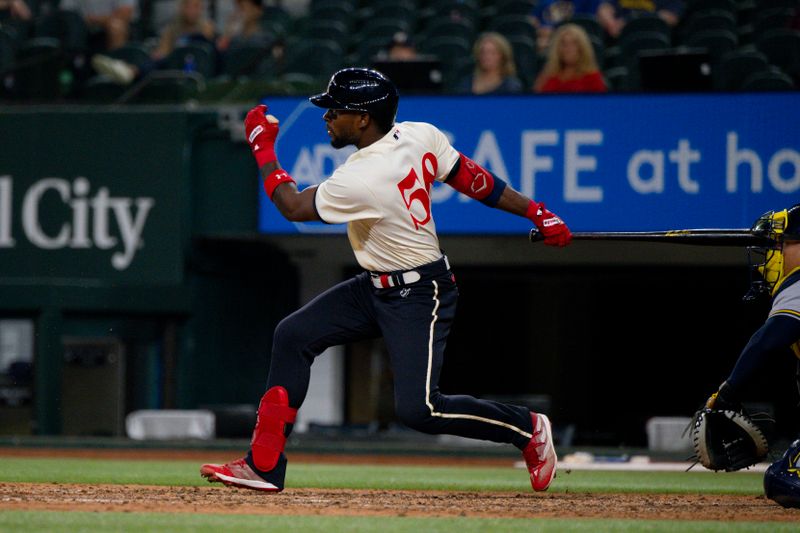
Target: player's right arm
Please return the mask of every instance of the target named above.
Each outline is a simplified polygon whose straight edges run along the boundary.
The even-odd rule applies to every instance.
[[[487,205],[531,220],[545,238],[543,242],[547,245],[562,247],[568,245],[571,240],[571,232],[563,220],[547,209],[543,202],[537,202],[515,190],[471,159],[453,148],[442,133],[436,130],[434,138],[442,161],[455,161],[443,181],[458,191]]]
[[[245,132],[247,141],[256,160],[263,180],[263,185],[266,193],[273,202],[279,211],[287,220],[295,222],[321,220],[316,210],[314,202],[316,186],[307,187],[302,191],[298,191],[296,183],[286,171],[282,169],[277,159],[274,146],[279,129],[278,121],[274,117],[266,115],[267,106],[259,105],[249,111],[245,119]]]

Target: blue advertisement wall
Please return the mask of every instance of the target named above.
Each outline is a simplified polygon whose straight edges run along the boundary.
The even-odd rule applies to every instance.
[[[402,97],[397,121],[425,121],[435,124],[449,136],[454,146],[527,195],[543,202],[565,219],[574,231],[627,231],[706,227],[750,227],[756,218],[767,210],[784,208],[800,201],[800,95],[793,93],[775,94],[521,96],[491,97]],[[351,147],[340,150],[331,148],[320,110],[300,98],[277,98],[264,101],[283,124],[277,147],[281,163],[302,187],[321,182],[355,150]],[[531,225],[526,221],[486,207],[459,194],[446,185],[436,184],[431,192],[434,218],[440,234],[505,234],[526,232]],[[310,233],[343,232],[345,227],[311,223],[290,223],[284,220],[262,192],[259,228],[264,233]],[[398,181],[406,175],[406,169],[398,169]]]

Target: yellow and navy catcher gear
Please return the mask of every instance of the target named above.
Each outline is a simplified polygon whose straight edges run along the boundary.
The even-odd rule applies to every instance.
[[[764,477],[764,488],[766,496],[784,507],[791,507],[800,508],[800,440],[795,440],[786,451],[780,460],[773,463],[767,470]]]
[[[756,246],[748,248],[748,256],[751,268],[751,288],[745,296],[745,300],[751,300],[762,294],[772,295],[785,276],[784,269],[783,246],[784,241],[793,241],[800,240],[800,203],[781,211],[770,211],[762,215],[755,223],[752,228],[753,233],[767,237],[775,242],[774,246],[768,247]]]

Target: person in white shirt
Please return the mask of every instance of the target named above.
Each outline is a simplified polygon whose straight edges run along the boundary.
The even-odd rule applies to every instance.
[[[334,148],[355,145],[358,150],[323,183],[299,191],[291,177],[280,167],[274,148],[279,123],[262,104],[249,112],[245,120],[246,135],[262,175],[265,191],[283,216],[292,221],[320,220],[332,224],[346,223],[356,259],[364,272],[327,290],[282,321],[276,328],[266,393],[261,400],[250,449],[246,457],[226,464],[204,464],[200,474],[213,482],[271,492],[283,490],[286,465],[285,441],[307,392],[312,360],[329,347],[368,338],[384,337],[394,373],[395,402],[397,418],[410,427],[429,434],[448,434],[513,444],[523,452],[534,491],[547,490],[555,474],[557,461],[549,419],[526,408],[464,396],[445,396],[437,386],[446,342],[454,316],[458,290],[447,259],[440,250],[431,208],[430,191],[433,181],[440,181],[489,206],[531,219],[550,246],[567,246],[572,236],[565,223],[541,204],[523,196],[451,146],[445,135],[432,124],[417,122],[394,123],[399,99],[396,87],[380,72],[362,68],[347,68],[334,74],[325,93],[310,98],[312,103],[327,110],[323,117]]]

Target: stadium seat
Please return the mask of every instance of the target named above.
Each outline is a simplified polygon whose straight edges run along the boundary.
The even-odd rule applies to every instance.
[[[733,32],[737,31],[737,20],[734,13],[725,10],[713,9],[696,12],[689,18],[684,27],[684,35],[687,36],[703,31],[714,30],[727,30]]]
[[[614,67],[607,70],[603,73],[609,91],[618,92],[629,91],[628,80],[629,72],[628,67],[620,66],[618,67]]]
[[[528,21],[526,17],[518,15],[513,15],[497,14],[499,15],[492,19],[489,25],[489,29],[497,32],[503,35],[507,38],[517,35],[526,36],[536,39],[536,31],[532,24]]]
[[[152,60],[144,45],[142,43],[134,42],[130,42],[122,46],[110,51],[106,54],[112,58],[121,60],[136,67],[141,68],[149,64]]]
[[[476,28],[481,18],[481,12],[479,4],[476,0],[433,0],[420,10],[420,17],[429,20],[436,18],[442,18],[452,20],[469,20]]]
[[[734,13],[736,9],[736,0],[690,0],[687,4],[687,16],[694,12],[711,9],[717,9],[726,10]]]
[[[798,7],[797,0],[755,0],[756,9],[761,10],[772,8],[794,8]]]
[[[290,15],[286,10],[279,6],[273,5],[265,5],[261,24],[269,34],[278,37],[286,36],[289,33],[292,26],[292,20]]]
[[[338,20],[310,19],[303,33],[308,38],[331,40],[340,43],[346,43],[350,38],[350,34],[347,26],[343,21]]]
[[[220,59],[221,65],[220,74],[234,78],[262,74],[266,70],[270,70],[269,66],[272,62],[270,50],[267,46],[253,45],[240,45],[230,47],[222,54]]]
[[[619,39],[620,44],[624,46],[625,41],[641,33],[659,33],[666,37],[668,43],[671,39],[671,31],[669,27],[663,19],[656,15],[647,14],[643,14],[630,19],[625,24],[620,34]]]
[[[527,0],[500,0],[495,3],[497,7],[497,12],[501,14],[527,16],[532,12],[535,6],[535,2]]]
[[[740,90],[742,85],[747,77],[756,73],[768,70],[768,61],[765,55],[755,50],[740,50],[731,52],[723,56],[717,66],[713,69],[714,79],[714,88],[718,90],[724,90],[735,91]]]
[[[785,72],[796,78],[800,72],[800,31],[789,29],[772,29],[757,37],[756,42],[757,48],[766,55],[771,64],[779,67]]]
[[[422,52],[436,56],[442,61],[442,65],[445,72],[451,70],[455,64],[454,60],[460,58],[471,56],[471,48],[472,44],[465,39],[458,37],[452,37],[444,36],[429,39],[420,43],[419,47]]]
[[[98,75],[89,79],[84,85],[81,97],[81,101],[97,104],[109,104],[117,102],[126,90],[126,87],[107,77],[102,75]]]
[[[452,92],[456,91],[462,81],[473,74],[475,67],[475,60],[470,56],[454,59],[450,65],[449,71],[445,72],[444,81],[444,88],[448,91]]]
[[[342,22],[349,25],[356,13],[354,4],[347,2],[340,2],[336,0],[328,0],[321,2],[317,2],[312,5],[310,9],[308,18],[312,20],[324,20],[328,21],[333,20]]]
[[[36,100],[52,100],[58,98],[61,94],[59,79],[65,60],[59,41],[53,38],[41,37],[27,40],[18,48],[15,59],[14,92],[23,99]]]
[[[361,64],[370,64],[375,56],[386,50],[390,42],[391,34],[388,38],[385,36],[381,36],[358,40],[353,43],[356,48],[353,60]]]
[[[758,35],[762,34],[767,31],[774,29],[784,29],[789,27],[791,21],[795,14],[795,10],[790,8],[780,7],[771,7],[758,11],[755,15],[752,23],[754,28],[754,32]]]
[[[81,15],[74,11],[61,10],[37,17],[34,26],[34,37],[48,37],[57,39],[61,44],[64,51],[68,54],[82,53],[87,49],[88,41],[88,28]]]
[[[695,47],[706,48],[713,63],[717,62],[723,55],[736,49],[738,41],[737,35],[733,32],[729,30],[711,30],[699,31],[688,36],[684,44],[691,47]]]
[[[392,19],[402,21],[410,30],[415,27],[417,19],[417,8],[413,3],[399,2],[391,2],[374,6],[374,18]]]
[[[217,62],[216,51],[212,45],[198,42],[177,47],[165,58],[164,63],[165,69],[184,70],[191,72],[196,72],[207,78],[211,78],[216,74],[217,68]]]
[[[308,74],[294,72],[282,75],[280,79],[285,86],[289,94],[295,94],[306,95],[324,90],[327,78],[316,76],[312,76]]]
[[[8,31],[4,27],[0,27],[0,72],[4,73],[11,67],[14,62],[16,47],[16,42],[15,37]]]
[[[620,39],[620,46],[622,57],[622,64],[630,69],[634,69],[638,68],[638,53],[645,50],[659,50],[669,48],[670,44],[669,38],[659,31],[640,31],[627,35],[624,39]]]
[[[288,49],[285,63],[282,72],[287,73],[298,73],[307,74],[315,78],[323,78],[327,80],[330,75],[342,66],[344,55],[341,45],[335,42],[326,40],[308,40]]]
[[[775,67],[771,67],[764,71],[751,74],[743,83],[741,87],[742,91],[786,91],[793,90],[795,86],[791,78]]]
[[[187,72],[179,70],[160,70],[151,72],[124,93],[119,99],[119,103],[154,104],[172,104],[183,103],[198,96],[205,89],[205,82],[203,76],[197,72]]]
[[[342,9],[355,9],[359,2],[359,0],[311,0],[310,5],[310,10],[313,11],[322,7],[329,7],[333,6],[338,7]]]
[[[618,45],[606,47],[603,51],[602,57],[598,57],[598,64],[604,69],[608,69],[620,66],[624,66],[624,58],[621,47]]]
[[[421,39],[425,39],[444,36],[459,37],[471,42],[475,40],[476,34],[475,27],[470,21],[464,20],[451,20],[447,18],[434,18],[428,22],[426,26],[420,33]]]
[[[535,41],[529,37],[521,36],[513,36],[509,41],[512,47],[518,76],[523,82],[526,88],[531,88],[539,69],[539,60]]]
[[[393,35],[398,32],[402,32],[409,33],[411,29],[405,21],[397,19],[385,18],[377,18],[368,20],[352,38],[354,42],[364,39],[368,39],[378,37],[382,37],[388,45]]]
[[[575,24],[583,28],[590,37],[594,36],[598,38],[602,41],[605,34],[603,29],[600,25],[596,18],[592,15],[578,14],[569,19],[567,22]]]

